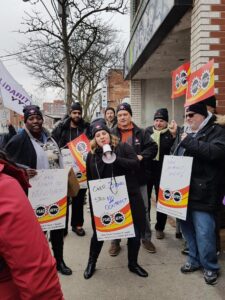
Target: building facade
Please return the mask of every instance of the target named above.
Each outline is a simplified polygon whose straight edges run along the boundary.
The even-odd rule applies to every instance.
[[[131,33],[130,41],[125,53],[124,60],[124,73],[125,79],[131,79],[131,104],[134,109],[134,118],[136,123],[144,127],[152,123],[154,113],[156,109],[164,107],[168,108],[171,118],[172,110],[171,90],[172,84],[171,75],[171,71],[177,68],[185,62],[190,61],[192,71],[196,70],[211,59],[214,58],[215,62],[215,90],[217,101],[217,109],[219,113],[225,114],[225,77],[224,73],[225,65],[225,0],[131,0]],[[174,118],[179,124],[183,123],[185,95],[174,100]]]

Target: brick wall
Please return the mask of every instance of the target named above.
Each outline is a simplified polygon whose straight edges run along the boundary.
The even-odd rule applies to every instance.
[[[131,105],[133,113],[133,121],[139,126],[141,126],[142,122],[141,118],[142,114],[142,95],[141,80],[132,80],[131,83],[130,96],[131,94]]]
[[[217,111],[220,113],[225,114],[225,0],[195,0],[192,15],[191,44],[191,67],[193,71],[199,68],[211,59],[214,58],[215,62],[215,82],[217,102]]]
[[[108,87],[107,85],[108,93],[108,106],[117,107],[118,104],[121,103],[124,98],[130,98],[130,82],[126,80],[123,79],[123,71],[120,69],[113,69],[108,71],[107,77]]]

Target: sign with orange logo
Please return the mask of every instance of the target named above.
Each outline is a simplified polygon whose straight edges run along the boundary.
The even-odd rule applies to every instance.
[[[198,70],[192,73],[189,78],[188,83],[188,85],[186,94],[186,98],[185,107],[194,104],[203,100],[215,94],[214,89],[214,60],[211,60],[206,64]]]
[[[187,85],[188,79],[190,75],[191,72],[190,67],[190,62],[187,62],[172,72],[172,93],[171,98],[173,99],[181,96],[185,94],[186,94]]]
[[[94,219],[96,228],[97,238],[100,241],[134,237],[135,235],[132,216],[131,212],[126,183],[125,176],[119,176],[115,177],[88,181],[94,215]]]
[[[176,156],[172,156],[165,155],[164,158],[159,190],[157,206],[157,211],[158,211],[171,216],[179,219],[186,220],[187,209],[189,192],[191,175],[193,157]]]

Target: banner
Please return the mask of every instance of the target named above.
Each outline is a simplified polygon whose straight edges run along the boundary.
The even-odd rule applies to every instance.
[[[71,153],[75,160],[77,164],[79,169],[82,173],[86,171],[86,161],[87,155],[90,150],[90,143],[86,135],[85,134],[81,134],[81,135],[67,144],[71,152]]]
[[[181,96],[185,94],[186,94],[187,85],[188,79],[190,75],[191,72],[190,67],[190,62],[188,62],[182,65],[171,73],[172,75],[172,93],[171,98],[173,99]]]
[[[2,99],[3,99],[4,107],[8,108],[12,110],[21,115],[23,115],[23,110],[24,106],[31,105],[31,99],[29,96],[20,84],[18,84],[4,66],[2,62],[0,60],[0,91]]]
[[[192,73],[189,78],[188,83],[188,87],[187,87],[185,107],[194,104],[214,95],[214,60],[211,60],[206,64],[198,70]]]
[[[77,179],[80,186],[80,189],[86,189],[87,187],[87,183],[86,170],[83,172],[81,172],[75,160],[72,155],[70,150],[68,149],[61,149],[61,153],[63,161],[64,168],[70,168],[72,167],[76,176]]]
[[[193,158],[191,157],[165,155],[164,158],[159,190],[157,206],[157,211],[171,216],[179,219],[186,220],[187,209],[189,192],[191,175],[192,166]]]
[[[66,213],[67,207],[67,196],[68,174],[68,170],[62,169],[48,169],[44,170],[37,170],[38,174],[29,180],[32,187],[29,190],[28,197],[33,208],[36,216],[41,226],[43,231],[54,230],[58,229],[65,228]]]
[[[132,216],[130,206],[127,189],[125,178],[125,176],[119,176],[114,178],[109,178],[94,180],[89,181],[89,187],[93,209],[95,225],[96,227],[97,239],[100,241],[134,237],[135,235]]]

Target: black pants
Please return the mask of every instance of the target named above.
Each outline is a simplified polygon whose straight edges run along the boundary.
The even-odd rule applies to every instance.
[[[63,259],[63,255],[64,237],[64,229],[58,229],[56,230],[51,230],[50,233],[50,237],[53,253],[55,258],[57,262],[57,263],[62,261]]]
[[[160,174],[155,174],[154,172],[154,175],[149,181],[147,185],[148,192],[149,206],[149,211],[150,213],[151,205],[151,196],[153,188],[154,186],[156,195],[156,201],[158,201],[158,196],[160,180]],[[155,229],[159,231],[164,231],[167,219],[167,215],[160,212],[157,212],[156,215],[156,221]]]
[[[140,246],[140,242],[141,236],[140,232],[136,227],[135,229],[135,234],[136,236],[132,238],[128,238],[128,265],[133,265],[137,264],[139,250]],[[94,262],[96,262],[101,251],[104,241],[98,241],[97,238],[96,232],[94,232],[92,237],[91,240],[90,248],[89,261]]]

